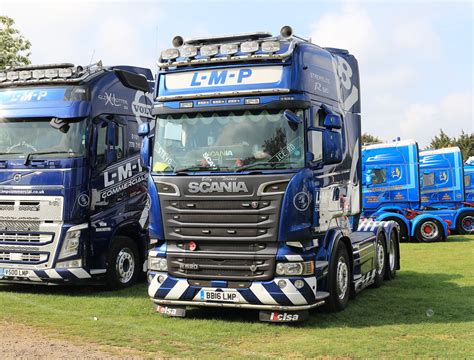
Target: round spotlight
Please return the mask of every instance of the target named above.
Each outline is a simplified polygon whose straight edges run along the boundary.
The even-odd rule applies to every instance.
[[[287,284],[286,280],[279,280],[278,283],[279,288],[281,289],[285,288]]]
[[[294,283],[295,287],[298,289],[300,289],[304,287],[305,283],[303,280],[296,280]]]
[[[172,44],[175,48],[180,47],[184,44],[184,39],[180,36],[175,36],[172,41]]]
[[[165,280],[165,276],[161,275],[159,275],[157,281],[158,279],[158,283],[162,284]]]
[[[292,30],[291,26],[283,26],[280,31],[280,34],[282,38],[286,39],[290,38],[293,34],[293,28]]]

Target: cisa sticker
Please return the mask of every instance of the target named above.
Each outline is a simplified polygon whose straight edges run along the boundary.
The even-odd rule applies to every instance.
[[[307,191],[303,191],[298,193],[294,196],[293,201],[294,207],[298,210],[302,212],[307,210],[309,206],[310,202],[310,195]]]

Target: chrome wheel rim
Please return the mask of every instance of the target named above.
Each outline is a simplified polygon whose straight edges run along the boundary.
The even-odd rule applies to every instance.
[[[380,275],[383,271],[385,264],[385,258],[384,249],[380,239],[378,239],[377,242],[377,273]]]
[[[118,275],[119,281],[123,284],[128,283],[134,275],[135,266],[135,262],[133,252],[128,248],[123,248],[118,254],[116,260],[116,270]]]
[[[389,260],[390,270],[393,271],[395,267],[395,246],[394,241],[392,238],[390,241],[390,247]]]
[[[337,294],[339,299],[342,300],[345,298],[348,287],[349,278],[349,274],[347,265],[345,259],[342,257],[340,257],[337,264],[337,269],[336,273],[337,281]]]
[[[421,231],[423,238],[430,240],[436,239],[438,236],[438,232],[439,232],[437,224],[432,221],[428,221],[424,223],[423,223],[421,227]]]
[[[468,233],[470,233],[474,231],[474,217],[469,215],[470,216],[467,216],[462,219],[461,226],[464,231]]]

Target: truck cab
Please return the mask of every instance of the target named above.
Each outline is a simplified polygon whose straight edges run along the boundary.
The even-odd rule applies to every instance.
[[[84,67],[66,63],[15,68],[0,73],[0,282],[38,284],[105,283],[113,289],[130,285],[137,279],[145,261],[147,234],[146,229],[147,209],[146,169],[142,168],[139,159],[141,141],[138,135],[138,125],[149,120],[151,115],[153,78],[150,70],[128,66],[103,67],[101,63]]]
[[[178,36],[173,41],[175,47],[162,51],[156,85],[155,124],[142,126],[144,165],[150,168],[149,186],[150,204],[150,248],[148,262],[149,295],[161,314],[184,317],[186,306],[257,308],[263,321],[300,321],[307,317],[309,309],[325,304],[332,310],[342,310],[347,304],[350,294],[355,294],[369,285],[379,285],[384,278],[392,278],[399,266],[397,229],[393,223],[372,224],[362,231],[356,231],[360,209],[360,107],[358,66],[356,59],[345,50],[322,48],[292,35],[291,27],[284,27],[278,37],[265,32],[184,40]]]

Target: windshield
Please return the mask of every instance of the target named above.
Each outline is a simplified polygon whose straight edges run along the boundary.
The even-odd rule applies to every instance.
[[[50,153],[50,156],[59,157],[73,157],[85,155],[86,125],[86,119],[69,119],[62,121],[67,124],[60,130],[51,126],[50,122],[53,118],[31,119],[8,119],[0,118],[0,157],[4,157],[9,155],[25,155],[37,153]],[[49,154],[42,154],[46,156]]]
[[[291,126],[283,115],[283,110],[259,110],[255,111],[241,111],[210,113],[200,113],[165,115],[159,115],[156,122],[153,164],[152,170],[156,172],[204,171],[236,171],[248,169],[295,169],[303,167],[304,159],[303,125]],[[296,112],[303,119],[303,110]]]

